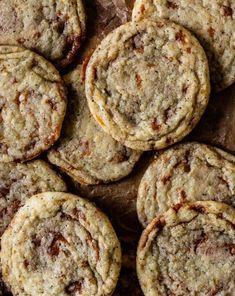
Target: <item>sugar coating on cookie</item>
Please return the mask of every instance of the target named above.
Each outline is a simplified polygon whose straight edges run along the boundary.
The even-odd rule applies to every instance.
[[[211,201],[206,201],[179,205],[154,219],[148,226],[142,235],[139,244],[137,254],[137,270],[140,283],[145,296],[184,295],[233,295],[235,290],[235,280],[234,276],[235,268],[235,210],[225,204]]]
[[[67,191],[66,185],[62,179],[55,173],[47,163],[41,160],[34,160],[36,161],[31,161],[24,164],[16,163],[0,163],[0,237],[13,218],[18,209],[25,204],[26,201],[32,196],[38,193],[52,191]]]
[[[132,17],[135,22],[145,18],[155,20],[162,18],[171,20],[183,26],[192,32],[199,40],[206,52],[209,62],[212,86],[215,91],[219,91],[231,85],[235,80],[235,36],[234,32],[235,28],[235,3],[233,0],[225,1],[221,0],[205,1],[191,0],[187,1],[183,0],[136,0],[133,11]]]
[[[141,153],[133,150],[124,146],[102,130],[96,122],[90,112],[87,103],[84,86],[84,66],[78,66],[76,70],[63,77],[68,88],[68,110],[65,119],[60,139],[53,148],[49,151],[48,156],[49,161],[57,166],[69,175],[75,180],[81,183],[90,184],[104,183],[114,181],[123,178],[131,172]]]
[[[65,113],[67,104],[64,84],[59,74],[53,65],[40,56],[31,51],[15,46],[0,46],[0,162],[21,161],[25,161],[34,158],[47,149],[58,139]]]
[[[34,196],[26,202],[25,206],[19,210],[11,224],[2,237],[1,246],[1,259],[3,278],[6,283],[11,289],[14,295],[30,296],[28,295],[58,295],[62,296],[71,295],[107,296],[112,294],[118,279],[121,263],[121,251],[118,239],[107,217],[91,203],[77,196],[64,193],[43,193]]]
[[[197,40],[184,28],[170,21],[162,20],[155,22],[145,20],[138,22],[126,23],[109,34],[101,43],[93,54],[88,65],[86,73],[86,94],[91,112],[102,128],[114,138],[129,147],[135,149],[143,150],[160,149],[170,145],[180,140],[192,130],[199,120],[207,105],[210,90],[208,64],[205,53]]]
[[[35,0],[29,0],[25,1],[19,0],[0,0],[0,44],[19,45],[28,48],[42,55],[60,67],[64,67],[73,61],[80,46],[85,33],[85,25],[86,19],[83,4],[81,0],[69,0],[65,1],[61,0],[43,0],[39,1]]]
[[[213,200],[225,203],[235,207],[235,157],[232,155],[214,147],[207,145],[194,142],[192,143],[181,144],[169,149],[158,155],[154,161],[150,165],[146,171],[139,185],[137,203],[137,210],[139,219],[144,227],[148,225],[156,215],[167,211],[171,206],[180,202],[204,200]]]

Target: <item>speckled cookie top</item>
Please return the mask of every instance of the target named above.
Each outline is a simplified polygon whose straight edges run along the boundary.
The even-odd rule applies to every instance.
[[[235,268],[235,210],[227,205],[220,203],[209,201],[207,202],[196,202],[191,204],[181,205],[170,210],[153,220],[143,233],[140,240],[137,253],[137,265],[138,275],[143,292],[147,296],[173,295],[178,296],[186,295],[193,296],[217,295],[221,296],[234,295],[235,287],[235,280],[234,276]]]
[[[52,61],[58,66],[63,67],[70,63],[74,58],[80,46],[85,30],[85,14],[82,2],[81,0],[48,0],[0,0],[0,44],[21,45],[35,51]]]
[[[54,66],[38,55],[28,50],[14,46],[0,46],[0,162],[20,161],[24,161],[35,157],[48,148],[58,139],[60,132],[66,109],[66,100],[64,84]]]
[[[93,184],[117,180],[128,175],[139,158],[140,153],[132,150],[119,143],[101,129],[94,119],[89,110],[85,94],[83,77],[85,65],[82,67],[80,66],[75,70],[64,77],[66,85],[68,86],[68,110],[63,127],[61,136],[59,142],[49,152],[48,157],[51,162],[59,167],[78,182],[88,184]]]
[[[66,185],[60,177],[52,170],[48,164],[43,161],[39,160],[35,160],[25,164],[7,163],[0,163],[0,237],[8,225],[19,208],[24,205],[27,200],[32,196],[38,193],[50,191],[67,191]]]
[[[234,156],[214,147],[197,143],[188,143],[176,146],[167,150],[158,156],[156,158],[146,171],[141,181],[138,192],[137,208],[139,219],[143,226],[147,226],[157,214],[167,211],[171,206],[180,202],[204,200],[213,200],[223,202],[235,207],[235,158]]]
[[[235,82],[235,6],[234,0],[212,0],[203,1],[201,0],[170,0],[136,0],[133,12],[133,20],[139,20],[146,18],[156,19],[161,18],[169,19],[177,23],[182,25],[196,35],[205,50],[209,60],[212,86],[214,90],[218,91],[223,89]]]
[[[140,22],[126,24],[116,29],[104,39],[93,54],[88,65],[86,73],[86,93],[90,109],[94,117],[106,132],[130,148],[143,150],[160,149],[180,140],[196,125],[206,107],[210,90],[208,67],[206,56],[198,41],[184,28],[166,20],[155,22],[145,20]]]
[[[1,246],[1,257],[3,277],[5,281],[11,288],[15,295],[29,296],[42,295],[52,296],[57,295],[64,296],[68,295],[99,296],[111,295],[115,287],[119,274],[121,262],[121,254],[120,245],[108,218],[89,202],[74,195],[62,193],[43,193],[32,197],[19,211],[2,237]]]

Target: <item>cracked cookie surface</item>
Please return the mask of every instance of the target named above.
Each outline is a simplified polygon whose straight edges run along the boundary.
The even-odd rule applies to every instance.
[[[235,157],[232,155],[214,147],[207,145],[194,142],[179,145],[162,152],[152,163],[146,171],[139,185],[137,203],[137,210],[139,219],[143,226],[147,226],[157,214],[165,212],[173,205],[182,202],[204,200],[213,200],[225,203],[235,207]]]
[[[207,106],[210,89],[208,65],[206,56],[198,41],[186,30],[182,27],[166,20],[155,22],[144,20],[140,22],[126,23],[109,34],[101,43],[93,54],[88,64],[86,75],[86,91],[89,107],[94,117],[101,127],[114,138],[130,148],[142,150],[160,149],[170,145],[180,140],[194,128]]]
[[[117,283],[121,264],[121,251],[118,239],[107,217],[91,203],[77,196],[64,193],[43,193],[34,196],[26,202],[25,206],[21,208],[15,216],[12,222],[2,237],[1,245],[2,249],[1,256],[3,279],[11,287],[13,294],[25,296],[34,295],[57,295],[64,296],[68,295],[99,296],[111,295]]]
[[[183,26],[192,32],[199,40],[206,52],[209,62],[212,86],[217,91],[221,90],[232,84],[235,80],[235,36],[234,32],[235,24],[235,2],[232,0],[223,1],[223,0],[206,1],[198,0],[191,0],[187,1],[183,0],[170,0],[136,0],[133,11],[133,20],[140,20],[144,18],[157,19],[162,18],[169,19]]]
[[[54,66],[38,55],[31,51],[15,46],[0,46],[0,162],[21,161],[25,161],[34,158],[47,149],[58,139],[60,132],[66,109],[67,102],[64,84],[62,80]]]
[[[60,67],[66,66],[68,64],[73,61],[79,48],[85,32],[85,14],[82,2],[81,0],[69,0],[65,1],[61,0],[43,0],[39,1],[35,0],[0,0],[0,39],[1,44],[18,45],[28,48],[42,55]]]
[[[137,161],[141,153],[133,150],[124,146],[120,143],[116,141],[102,130],[96,122],[90,112],[85,95],[84,83],[83,78],[84,66],[78,66],[76,70],[68,74],[64,78],[65,82],[68,88],[68,111],[66,115],[60,139],[48,153],[48,160],[59,167],[78,182],[86,184],[94,184],[114,181],[122,178],[129,174]]]
[[[208,201],[206,202],[198,202],[187,204],[182,204],[169,210],[156,218],[151,222],[143,233],[140,240],[137,253],[137,270],[142,289],[146,296],[174,295],[178,296],[187,295],[193,296],[218,295],[222,296],[229,295],[234,295],[235,287],[235,280],[234,276],[235,268],[235,210],[231,207],[219,202]]]

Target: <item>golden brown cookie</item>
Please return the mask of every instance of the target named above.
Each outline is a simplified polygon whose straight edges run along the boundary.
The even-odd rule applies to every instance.
[[[56,165],[75,180],[83,184],[90,184],[105,183],[117,180],[126,176],[131,172],[141,153],[133,150],[124,146],[103,131],[96,122],[90,112],[85,95],[83,76],[84,67],[78,66],[76,70],[68,74],[64,78],[65,82],[68,88],[68,111],[64,123],[61,136],[58,142],[48,153],[48,158],[50,162]]]
[[[223,202],[235,207],[235,157],[232,155],[214,147],[207,145],[194,142],[191,143],[181,144],[169,149],[158,155],[146,171],[142,179],[138,190],[137,207],[138,216],[140,221],[144,227],[148,225],[156,215],[167,211],[171,206],[180,202],[206,200],[213,200]]]
[[[161,149],[180,140],[193,129],[201,117],[207,105],[210,91],[208,65],[206,56],[198,41],[184,28],[170,21],[162,20],[155,22],[145,20],[138,22],[126,23],[109,34],[101,43],[93,54],[89,62],[86,73],[86,94],[91,112],[102,128],[114,138],[130,148],[141,150]]]
[[[225,204],[211,201],[205,202],[198,202],[187,204],[181,204],[171,209],[156,218],[151,222],[143,233],[140,240],[137,253],[137,270],[140,283],[145,296],[155,296],[174,295],[178,296],[187,295],[195,295],[199,296],[212,295],[234,295],[235,287],[235,280],[234,276],[235,268],[235,210]]]
[[[67,104],[64,84],[59,74],[53,65],[40,56],[31,51],[15,46],[0,46],[0,162],[21,161],[25,161],[34,158],[47,149],[59,138],[60,132],[66,109]]]
[[[6,283],[11,289],[14,295],[30,296],[41,295],[53,296],[57,295],[64,296],[69,295],[104,296],[112,295],[118,279],[121,263],[121,251],[118,239],[107,217],[91,203],[77,196],[64,193],[43,193],[34,196],[28,200],[15,216],[10,225],[2,237],[1,246],[1,258],[3,278]]]
[[[69,0],[65,1],[61,0],[40,1],[34,0],[0,0],[0,43],[4,45],[20,45],[37,52],[53,62],[60,67],[64,67],[73,61],[77,53],[85,33],[85,25],[86,19],[84,10],[82,0]]]
[[[234,33],[235,27],[235,4],[234,0],[212,0],[201,1],[195,0],[140,0],[136,0],[133,11],[133,20],[138,21],[145,18],[149,18],[153,20],[157,20],[160,18],[168,19],[177,23],[183,26],[192,32],[199,40],[206,52],[209,61],[211,80],[214,89],[218,91],[223,89],[235,82],[235,37]]]

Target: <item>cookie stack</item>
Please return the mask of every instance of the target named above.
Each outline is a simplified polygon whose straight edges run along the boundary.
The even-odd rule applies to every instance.
[[[85,7],[81,0],[70,1],[1,0],[0,5],[0,208],[0,234],[1,238],[0,263],[0,296],[10,292],[15,296],[65,295],[128,296],[140,294],[136,284],[126,282],[134,290],[126,293],[115,290],[120,274],[122,261],[120,240],[109,220],[115,220],[114,213],[111,208],[106,209],[109,218],[87,199],[67,192],[75,192],[72,184],[77,182],[83,186],[104,184],[120,180],[132,172],[142,153],[149,150],[160,150],[144,174],[139,185],[136,208],[139,220],[144,229],[137,250],[137,272],[142,291],[146,296],[169,295],[235,295],[235,174],[235,156],[214,147],[194,142],[183,143],[170,147],[184,139],[199,122],[207,106],[210,94],[223,90],[235,82],[235,3],[231,1],[196,1],[136,0],[131,20],[111,31],[90,54],[85,38],[89,1]],[[130,266],[133,270],[133,250],[123,256],[123,267]],[[47,161],[70,179],[67,185]]]

